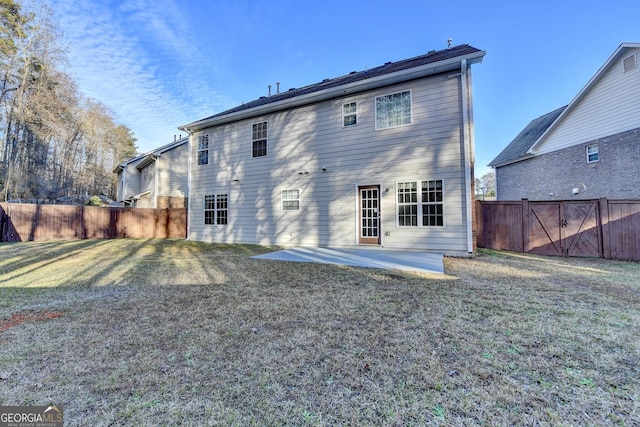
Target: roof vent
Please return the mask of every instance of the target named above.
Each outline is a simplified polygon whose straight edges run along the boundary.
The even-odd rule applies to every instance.
[[[357,71],[352,71],[348,74],[352,75],[357,73]]]
[[[331,80],[329,78],[325,78],[325,80],[324,78],[322,82],[328,82]]]
[[[289,91],[293,91],[296,89],[294,88],[290,88]]]
[[[623,62],[624,72],[627,72],[637,67],[636,55],[634,54],[624,59]]]

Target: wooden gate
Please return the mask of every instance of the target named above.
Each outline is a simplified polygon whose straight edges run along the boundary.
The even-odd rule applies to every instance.
[[[602,240],[598,205],[598,201],[578,201],[574,202],[565,201],[561,202],[529,202],[529,219],[528,252],[544,255],[565,256],[600,257],[602,253]]]

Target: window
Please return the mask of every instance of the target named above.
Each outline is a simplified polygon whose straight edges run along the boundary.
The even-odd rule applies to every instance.
[[[203,165],[208,164],[208,155],[209,137],[208,133],[203,135],[199,135],[198,138],[197,162],[198,165]]]
[[[429,181],[422,181],[422,226],[443,226],[443,185],[442,180],[431,180]]]
[[[204,195],[204,223],[207,225],[227,225],[228,221],[228,196],[224,193],[219,195]]]
[[[599,159],[598,145],[596,143],[595,145],[591,145],[586,147],[587,161],[587,163],[593,163],[598,161]]]
[[[383,129],[407,125],[411,124],[411,91],[405,91],[394,94],[376,97],[375,105],[376,123],[376,129]]]
[[[356,125],[357,123],[357,102],[350,102],[352,103],[343,104],[343,125],[344,127]]]
[[[397,193],[398,195],[398,222],[399,226],[417,226],[418,210],[418,201],[417,182],[406,182],[402,183],[398,183]]]
[[[252,156],[255,157],[267,156],[267,121],[259,123],[252,124]]]
[[[282,210],[299,210],[300,206],[300,195],[299,190],[283,190],[281,194],[282,206]]]
[[[427,180],[421,181],[402,182],[397,184],[398,222],[398,226],[403,227],[444,227],[443,199],[443,180]]]

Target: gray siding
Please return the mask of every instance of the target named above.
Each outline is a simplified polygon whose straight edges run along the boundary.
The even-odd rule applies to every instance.
[[[152,199],[155,194],[155,181],[156,165],[154,161],[143,168],[140,172],[140,193],[150,191]]]
[[[518,200],[525,198],[536,200],[596,199],[603,197],[614,199],[640,198],[640,175],[637,168],[640,163],[640,128],[595,140],[535,157],[524,161],[496,168],[497,190],[497,200]],[[596,143],[599,147],[599,162],[587,163],[585,147]],[[571,193],[574,188],[580,189],[578,194]]]
[[[351,246],[357,244],[357,187],[363,185],[381,185],[382,245],[389,248],[409,248],[467,254],[465,211],[469,195],[465,193],[461,108],[460,77],[436,76],[343,98],[211,128],[193,135],[191,145],[192,179],[189,238],[195,240],[289,246],[298,245]],[[397,227],[396,182],[429,179],[444,179],[445,227],[435,228]],[[376,131],[374,121],[375,96],[401,91],[412,90],[412,125]],[[203,220],[204,196],[210,194],[229,194],[229,222],[227,226],[205,225]],[[268,121],[268,156],[259,158],[251,158],[251,123]],[[300,211],[281,211],[281,190],[300,189]],[[209,165],[196,165],[196,136],[209,133]],[[351,127],[342,127],[342,103],[358,101],[358,125]]]
[[[124,172],[126,175],[124,196],[123,199],[126,199],[134,196],[140,193],[141,180],[139,171],[136,166],[139,163],[129,163],[125,168]]]
[[[158,165],[158,196],[187,198],[188,194],[188,144],[185,143],[163,153],[156,162]]]

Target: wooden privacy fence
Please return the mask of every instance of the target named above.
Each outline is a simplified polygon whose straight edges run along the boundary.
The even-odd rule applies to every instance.
[[[609,200],[604,198],[599,200],[559,201],[506,201],[494,202],[476,201],[477,223],[477,246],[484,248],[546,255],[565,256],[603,257],[609,259],[640,261],[640,200]]]
[[[171,237],[182,238],[186,237],[187,209],[182,208],[170,209],[159,209],[49,205],[0,203],[0,241],[7,242],[54,240],[109,239],[129,237],[134,238],[167,238]]]

